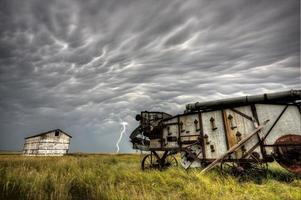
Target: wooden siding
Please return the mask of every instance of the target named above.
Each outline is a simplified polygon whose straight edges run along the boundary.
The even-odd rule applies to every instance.
[[[23,154],[29,156],[61,156],[68,153],[70,141],[70,137],[62,132],[58,131],[59,135],[57,137],[55,133],[56,131],[57,130],[52,130],[54,131],[45,134],[34,137],[32,137],[25,139],[25,142],[23,150]]]

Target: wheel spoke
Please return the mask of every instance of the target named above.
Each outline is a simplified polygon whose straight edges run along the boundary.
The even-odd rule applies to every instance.
[[[168,155],[162,163],[160,165],[160,161],[158,156],[152,153],[147,155],[143,158],[141,165],[142,169],[143,170],[156,169],[167,168],[173,166],[178,166],[178,163],[176,159],[173,155]],[[164,166],[161,166],[162,165]]]

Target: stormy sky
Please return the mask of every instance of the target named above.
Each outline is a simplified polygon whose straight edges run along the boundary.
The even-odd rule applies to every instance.
[[[63,0],[59,1],[23,0],[0,0],[0,150],[22,150],[24,137],[52,129],[60,128],[73,136],[71,143],[71,152],[114,152],[121,129],[121,121],[129,122],[127,135],[139,124],[134,119],[135,115],[143,110],[164,111],[171,114],[182,113],[186,103],[236,96],[278,91],[301,87],[300,76],[300,0],[294,0],[126,0]],[[131,152],[131,145],[126,136],[121,143],[121,152]]]

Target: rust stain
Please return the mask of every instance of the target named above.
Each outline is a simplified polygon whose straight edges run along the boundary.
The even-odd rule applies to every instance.
[[[277,162],[283,167],[292,172],[296,174],[301,175],[301,137],[300,135],[296,135],[288,134],[290,135],[285,135],[281,137],[276,140],[274,150],[276,157]]]

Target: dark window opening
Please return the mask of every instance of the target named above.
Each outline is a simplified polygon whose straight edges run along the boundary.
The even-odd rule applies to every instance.
[[[176,138],[178,137],[171,136],[167,137],[167,141],[170,142],[175,142],[179,139]]]
[[[55,131],[55,136],[59,136],[59,131]]]

